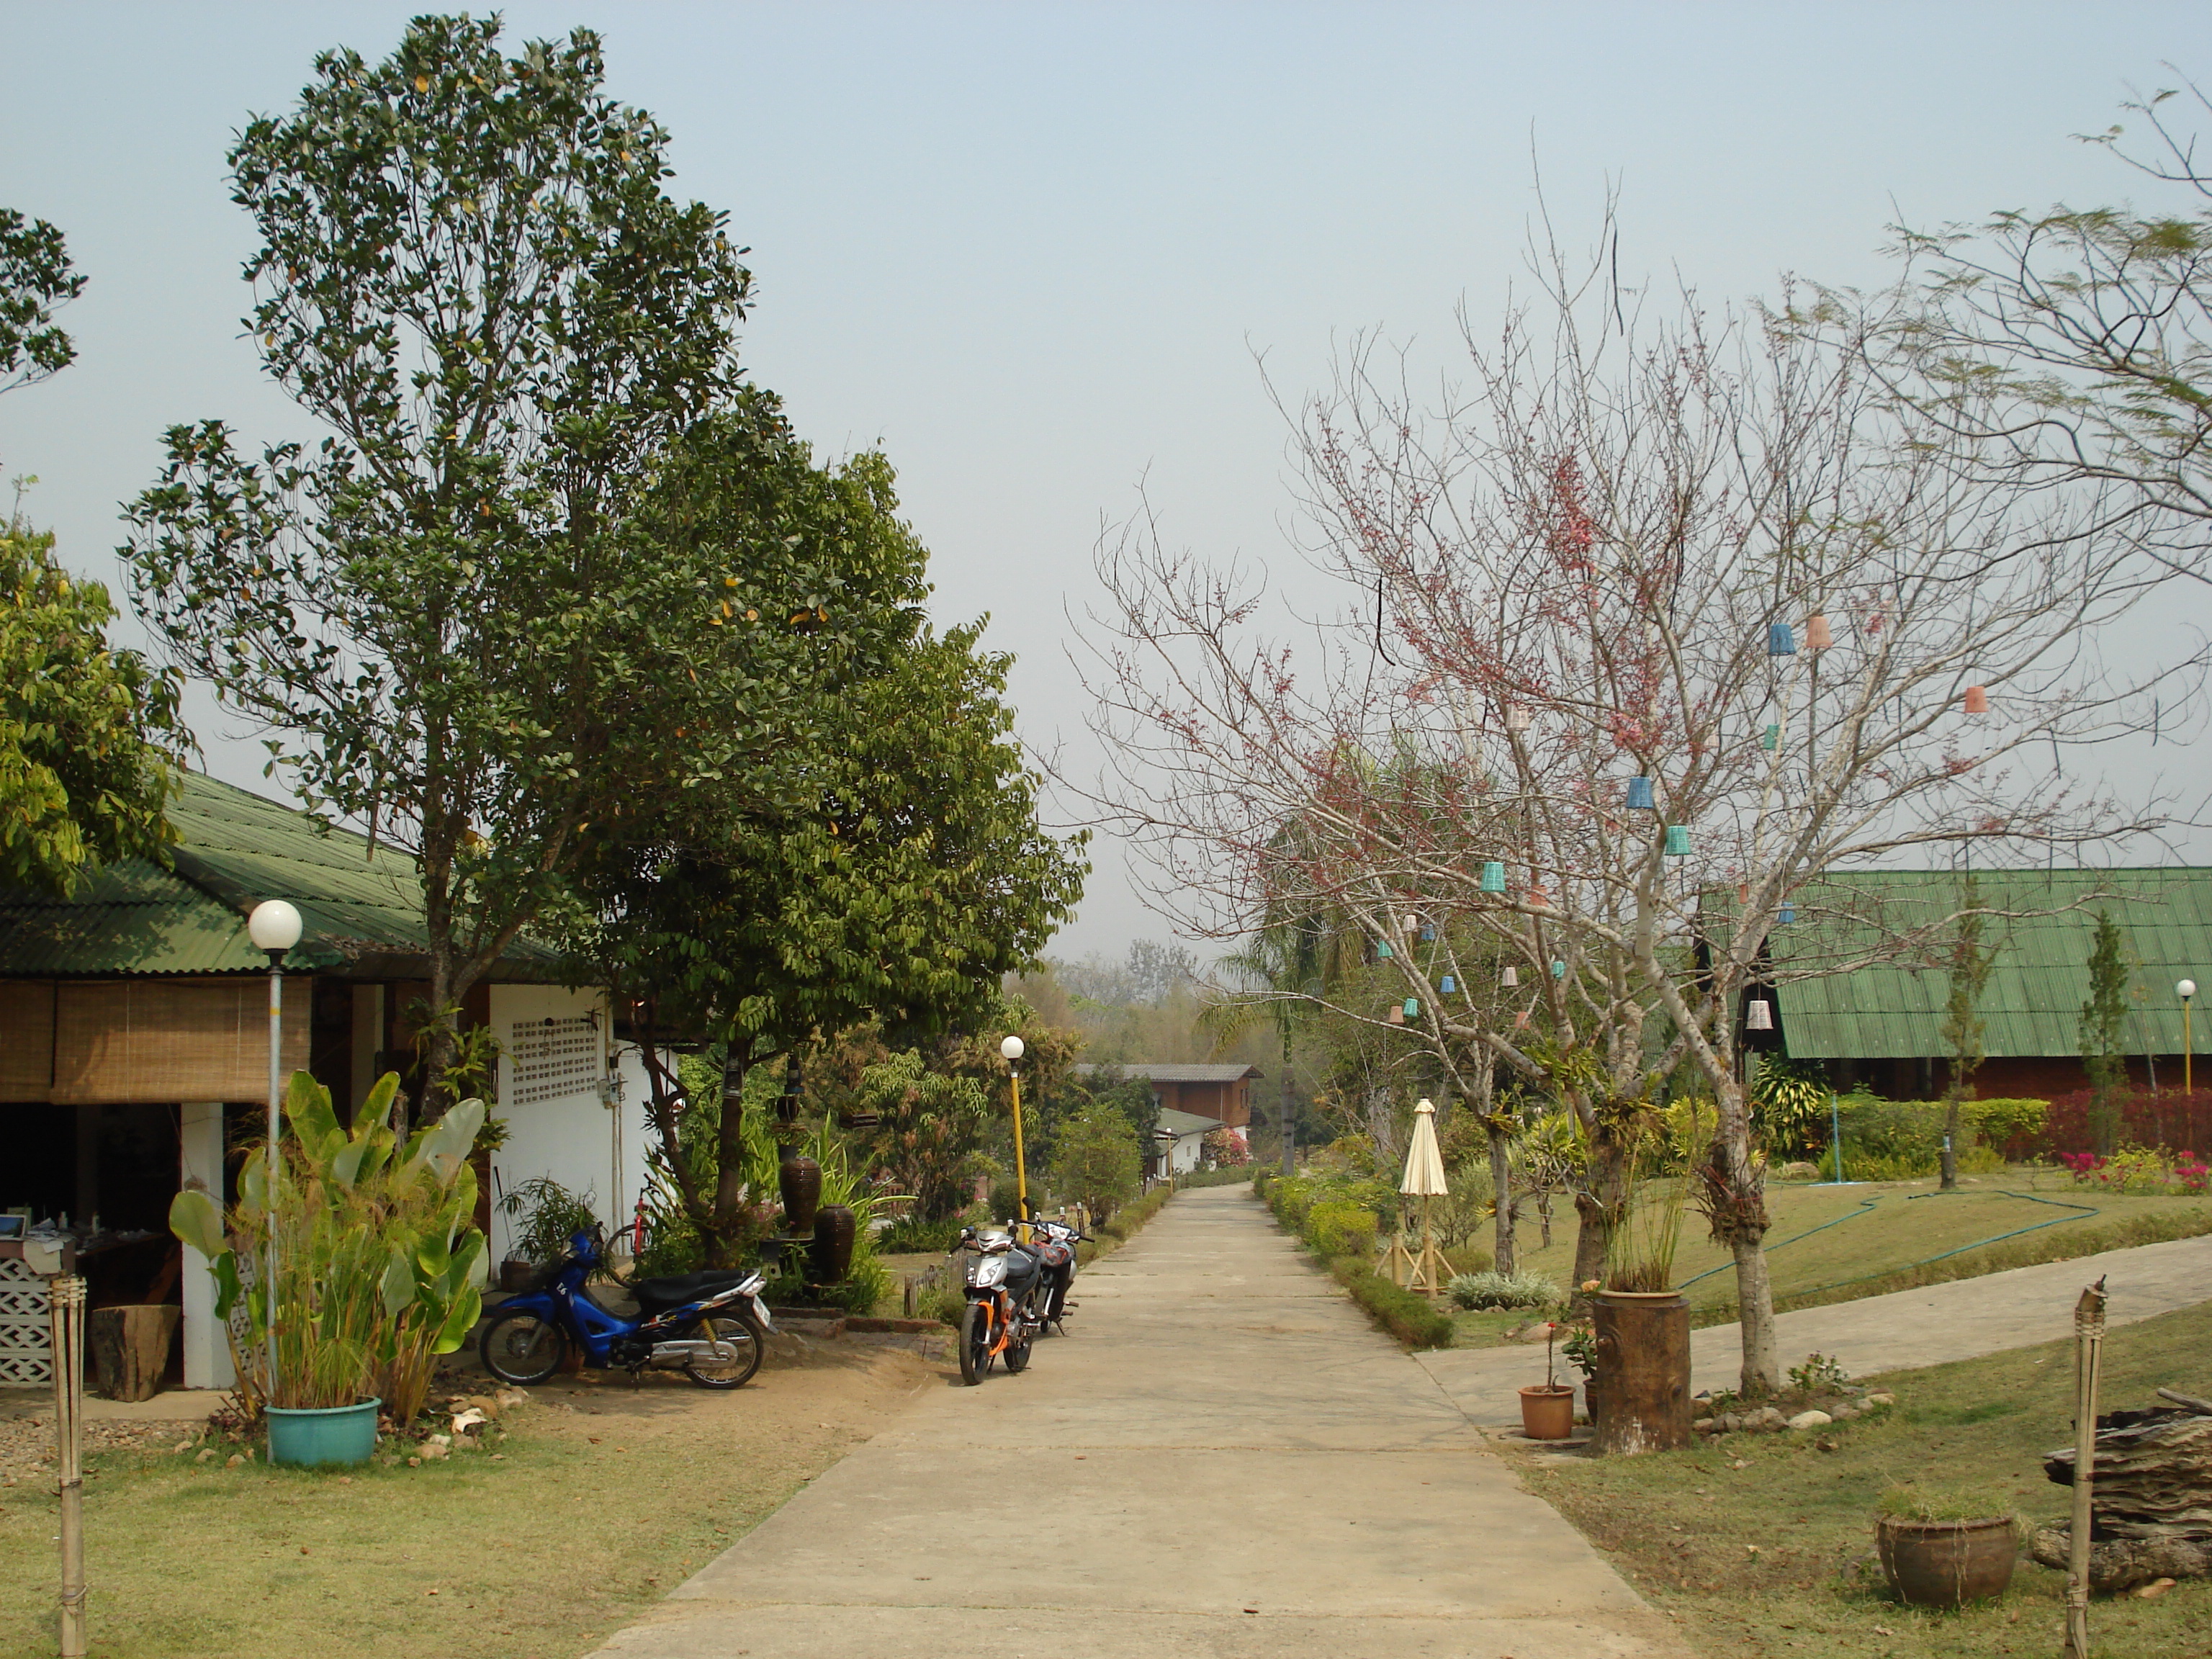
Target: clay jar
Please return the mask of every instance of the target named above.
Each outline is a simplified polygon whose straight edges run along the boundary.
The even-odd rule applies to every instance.
[[[788,1152],[779,1164],[778,1185],[784,1213],[783,1230],[785,1236],[795,1238],[810,1237],[814,1233],[822,1188],[822,1173],[819,1164],[809,1156]]]
[[[1949,1609],[2002,1594],[2010,1582],[2017,1556],[2017,1535],[2010,1517],[1935,1522],[1922,1522],[1883,1517],[1876,1526],[1879,1553],[1884,1571],[1900,1599],[1910,1604]]]
[[[834,1204],[822,1206],[815,1219],[812,1240],[808,1249],[809,1281],[824,1286],[842,1282],[850,1268],[857,1231],[855,1212],[848,1206]]]
[[[1519,1389],[1524,1436],[1533,1440],[1561,1441],[1571,1438],[1574,1417],[1574,1389],[1566,1385],[1540,1385]]]

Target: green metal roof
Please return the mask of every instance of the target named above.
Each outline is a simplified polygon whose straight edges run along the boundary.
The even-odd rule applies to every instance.
[[[2183,1049],[2180,1006],[2172,985],[2185,976],[2212,987],[2212,868],[2160,868],[1975,872],[1978,904],[1986,911],[1983,940],[1992,954],[1991,971],[1980,1006],[1990,1056],[2071,1056],[2079,1054],[2080,1012],[2090,995],[2087,964],[2100,909],[2121,927],[2133,1010],[2125,1039],[2133,1051],[2175,1054]],[[1791,1056],[1812,1059],[1919,1058],[1944,1053],[1939,1026],[1948,993],[1946,962],[1956,933],[1945,920],[1960,907],[1964,875],[1948,872],[1872,872],[1826,877],[1795,896],[1797,920],[1769,935],[1783,1036]]]
[[[173,873],[134,860],[102,867],[81,892],[67,899],[24,891],[0,892],[0,977],[37,977],[227,973],[265,970],[268,958],[248,939],[245,917],[263,899],[286,898],[301,911],[305,934],[288,964],[302,971],[380,961],[397,971],[427,951],[419,883],[414,860],[345,829],[330,828],[294,808],[198,775],[188,775],[169,814],[179,837],[173,849]],[[507,968],[537,978],[550,972],[556,953],[526,940],[508,951]]]

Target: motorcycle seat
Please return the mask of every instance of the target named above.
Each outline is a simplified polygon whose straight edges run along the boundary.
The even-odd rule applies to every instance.
[[[737,1283],[747,1276],[742,1270],[708,1269],[684,1274],[641,1279],[630,1287],[641,1310],[650,1313],[662,1311],[708,1297]]]
[[[1036,1256],[1023,1249],[1014,1249],[1006,1253],[1006,1282],[1009,1289],[1018,1289],[1034,1281],[1039,1273],[1039,1265]]]

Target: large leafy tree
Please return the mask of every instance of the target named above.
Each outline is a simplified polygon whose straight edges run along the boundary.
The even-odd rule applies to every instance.
[[[98,863],[125,856],[160,857],[173,834],[165,811],[189,738],[179,715],[177,676],[154,669],[139,653],[110,647],[105,630],[116,614],[104,586],[74,577],[53,560],[53,537],[34,532],[17,512],[0,525],[0,884],[66,894]],[[0,392],[46,378],[74,359],[75,345],[52,321],[53,310],[81,292],[86,281],[71,265],[60,230],[10,210],[0,210]]]
[[[43,220],[27,220],[16,210],[0,208],[0,392],[49,377],[72,361],[76,352],[70,336],[53,322],[54,311],[82,293],[86,279],[70,264],[62,231]]]
[[[165,812],[189,740],[179,717],[178,678],[156,669],[135,653],[110,647],[104,631],[115,613],[104,586],[71,576],[52,557],[52,539],[14,520],[0,529],[0,884],[67,894],[99,863],[130,855],[159,859],[173,834]]]
[[[741,1128],[726,1103],[741,1091],[744,1071],[805,1042],[874,1019],[905,1047],[975,1023],[995,1006],[1001,977],[1026,967],[1079,895],[1083,866],[1076,852],[1038,830],[1032,792],[1000,702],[1006,660],[975,652],[972,634],[959,629],[941,638],[919,632],[896,665],[847,686],[824,713],[824,728],[792,763],[805,793],[781,805],[757,806],[728,792],[701,791],[672,805],[659,835],[610,845],[586,877],[595,921],[583,933],[581,960],[641,1011],[646,1026],[714,1033],[726,1044],[722,1142],[711,1170],[671,1162],[693,1223],[717,1239],[738,1224],[744,1206]],[[655,1071],[652,1110],[665,1148],[675,1147],[683,1096],[677,1077]]]
[[[778,701],[775,645],[824,608],[797,566],[805,538],[759,521],[738,541],[705,524],[678,535],[642,510],[667,468],[744,465],[775,435],[740,406],[734,340],[750,282],[718,213],[665,194],[665,133],[648,114],[605,96],[599,39],[587,30],[504,54],[497,19],[420,17],[383,63],[330,51],[291,111],[252,120],[229,154],[234,194],[262,239],[245,270],[256,295],[247,322],[270,375],[331,435],[248,453],[219,421],[171,428],[164,477],[132,506],[131,559],[140,607],[184,666],[269,732],[270,754],[311,808],[360,820],[420,859],[434,1014],[426,1074],[444,1073],[459,1000],[522,929],[561,908],[591,835],[648,784],[738,788],[761,750],[764,711]]]

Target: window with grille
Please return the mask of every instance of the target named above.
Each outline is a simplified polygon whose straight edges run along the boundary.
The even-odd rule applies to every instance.
[[[601,1077],[599,1030],[590,1017],[514,1022],[508,1047],[513,1086],[507,1106],[518,1107],[567,1096],[594,1092]]]

